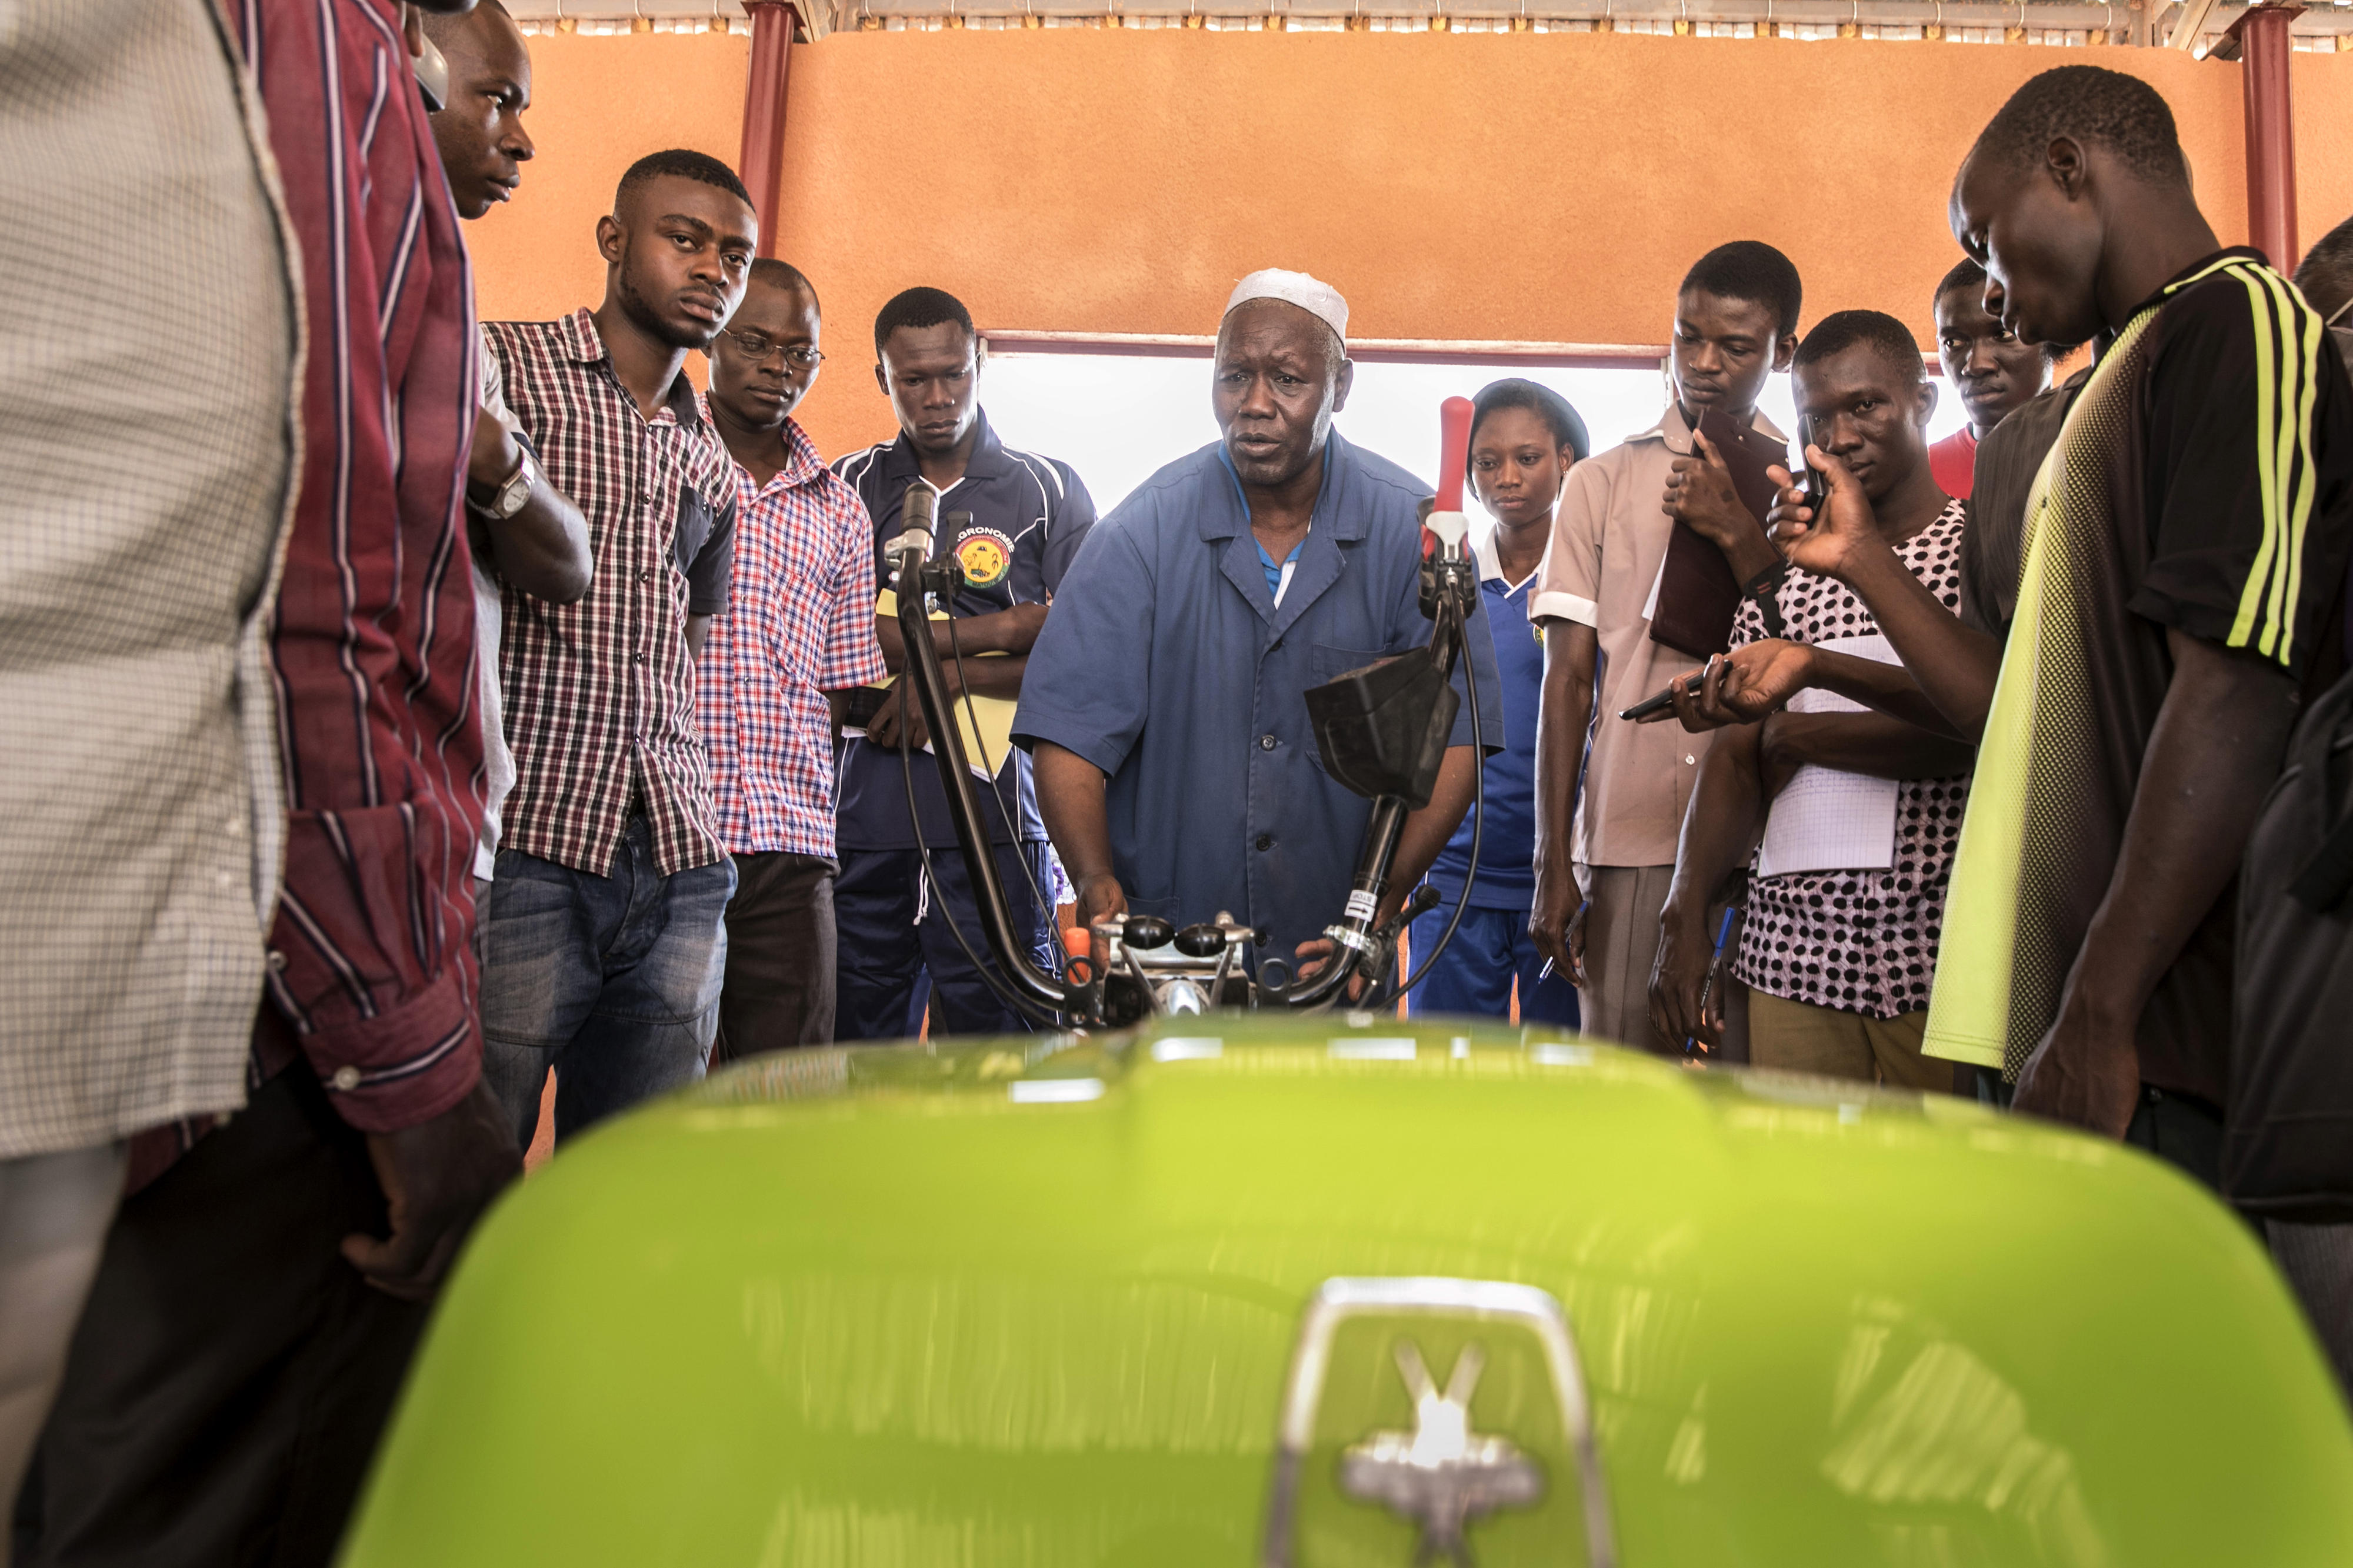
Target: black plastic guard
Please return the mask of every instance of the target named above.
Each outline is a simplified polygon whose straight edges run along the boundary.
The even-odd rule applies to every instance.
[[[1461,699],[1425,653],[1416,651],[1352,670],[1303,694],[1325,770],[1352,792],[1369,798],[1388,795],[1399,796],[1414,810],[1429,804]]]

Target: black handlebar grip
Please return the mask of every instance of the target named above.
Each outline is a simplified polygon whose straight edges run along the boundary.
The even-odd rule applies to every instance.
[[[1147,951],[1166,946],[1170,942],[1174,934],[1174,928],[1168,921],[1161,917],[1147,915],[1131,915],[1125,919],[1123,929],[1123,942],[1129,947]]]
[[[1206,959],[1219,956],[1226,945],[1226,935],[1221,928],[1210,922],[1200,922],[1182,928],[1175,934],[1175,944],[1179,952],[1188,957]]]

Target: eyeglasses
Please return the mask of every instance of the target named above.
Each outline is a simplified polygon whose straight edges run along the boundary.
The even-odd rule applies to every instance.
[[[723,329],[724,334],[734,342],[739,352],[755,364],[765,362],[772,353],[781,350],[787,363],[798,369],[814,369],[826,357],[816,349],[804,345],[787,345],[757,332],[738,332]]]

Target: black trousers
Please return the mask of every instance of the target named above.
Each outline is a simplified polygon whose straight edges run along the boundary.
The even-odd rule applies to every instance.
[[[270,1079],[247,1107],[121,1207],[69,1353],[64,1382],[16,1510],[16,1563],[294,1568],[330,1562],[428,1310],[370,1289],[337,1249],[352,1230],[385,1231],[384,1203],[361,1136],[335,1115],[311,1074],[299,1066]]]
[[[835,1033],[837,942],[834,896],[835,861],[779,850],[735,854],[738,884],[725,909],[727,951],[712,1066],[766,1051],[797,1046],[830,1044]]]
[[[942,887],[935,898],[926,886],[917,849],[844,849],[834,892],[839,931],[837,1035],[843,1040],[914,1039],[928,1008],[931,1036],[1021,1034],[1034,1026],[997,996],[955,941],[959,931],[994,973],[981,929],[976,891],[960,850],[934,848],[930,858]],[[1050,898],[1047,847],[1042,842],[994,846],[998,878],[1006,889],[1012,923],[1040,968],[1052,966],[1051,910],[1031,892],[1031,882]]]
[[[2221,1110],[2199,1098],[2144,1085],[2136,1111],[2123,1140],[2168,1162],[2216,1194],[2221,1193],[2221,1165],[2223,1129]]]

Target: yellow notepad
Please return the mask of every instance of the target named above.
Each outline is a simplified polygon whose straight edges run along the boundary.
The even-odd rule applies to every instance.
[[[1011,751],[1010,731],[1018,704],[1012,700],[975,695],[957,697],[954,703],[960,737],[970,771],[983,781],[993,779]],[[895,592],[886,588],[878,595],[877,616],[895,619],[899,610]],[[949,618],[945,611],[934,609],[929,617],[936,621]],[[966,656],[973,658],[1006,657],[993,651]],[[888,678],[875,688],[886,690],[893,682]]]

